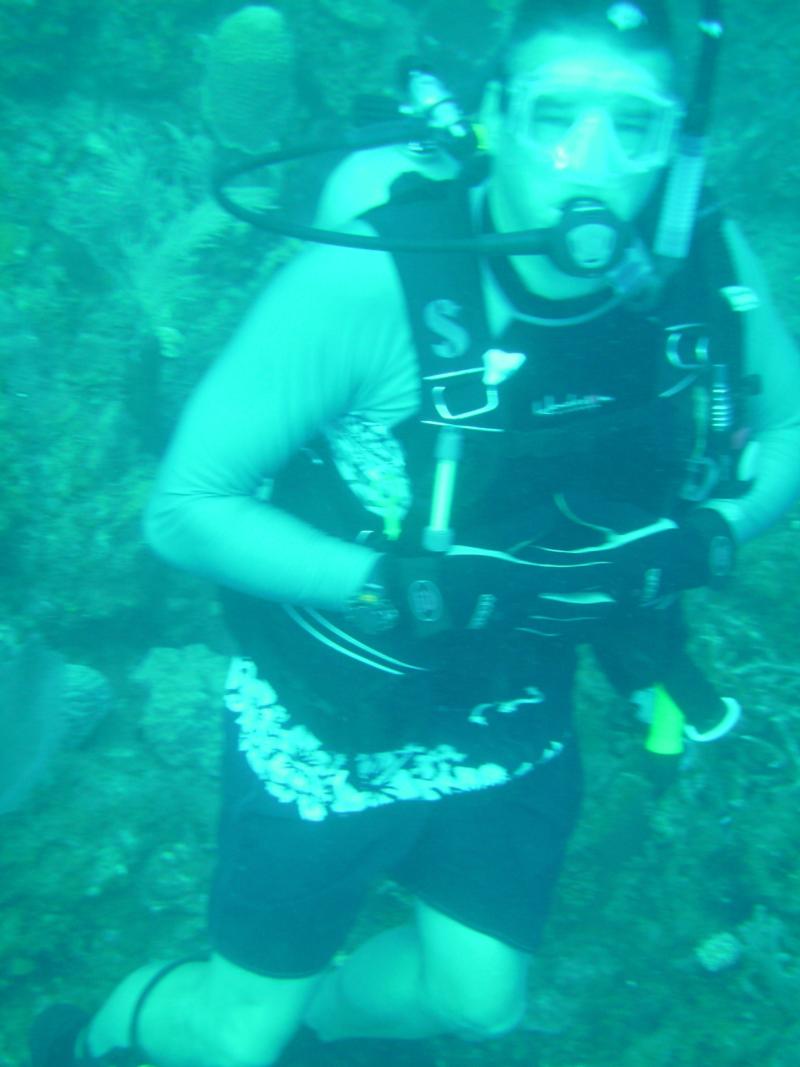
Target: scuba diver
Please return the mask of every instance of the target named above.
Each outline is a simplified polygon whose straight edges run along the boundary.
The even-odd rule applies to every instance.
[[[657,1],[523,0],[480,109],[481,159],[451,175],[401,163],[388,200],[378,193],[364,216],[331,234],[337,204],[322,214],[322,234],[277,275],[191,397],[169,448],[145,519],[148,542],[166,562],[219,583],[237,648],[224,693],[225,758],[219,858],[210,899],[209,956],[147,964],[127,976],[93,1017],[65,1004],[44,1011],[31,1032],[33,1067],[150,1063],[165,1067],[251,1067],[290,1062],[299,1042],[314,1040],[321,1059],[356,1038],[383,1061],[435,1034],[481,1040],[512,1031],[525,1014],[527,976],[581,797],[580,757],[570,714],[577,648],[590,644],[623,692],[654,687],[685,715],[677,731],[692,744],[711,742],[733,728],[739,710],[731,698],[692,699],[697,678],[684,662],[681,591],[723,582],[732,570],[736,546],[771,526],[800,495],[800,360],[770,302],[760,267],[736,227],[701,193],[704,115],[720,22],[704,17],[697,82],[684,101],[665,12]],[[408,920],[342,951],[370,885],[391,877],[414,899]]]

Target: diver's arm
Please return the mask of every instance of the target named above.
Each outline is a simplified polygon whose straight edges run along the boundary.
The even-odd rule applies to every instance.
[[[259,492],[301,446],[344,412],[361,412],[390,426],[415,409],[419,382],[403,312],[402,298],[390,258],[383,253],[335,249],[315,249],[299,257],[273,281],[219,360],[211,367],[186,407],[161,469],[145,520],[146,537],[157,553],[172,564],[232,588],[272,600],[338,609],[362,585],[377,556],[370,549],[333,538],[259,499]]]
[[[800,496],[800,354],[770,299],[769,290],[762,267],[735,224],[726,223],[725,235],[737,267],[741,284],[748,286],[756,292],[761,302],[757,309],[743,313],[745,336],[745,373],[757,375],[761,391],[748,402],[747,421],[753,432],[749,453],[753,464],[753,486],[742,497],[735,499],[716,499],[708,502],[727,520],[739,542],[747,541],[773,524]]]

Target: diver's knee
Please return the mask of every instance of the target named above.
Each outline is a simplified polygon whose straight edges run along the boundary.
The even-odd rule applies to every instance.
[[[500,1037],[517,1029],[524,1017],[526,1006],[525,996],[521,992],[494,994],[479,987],[471,989],[428,990],[429,1009],[435,1014],[447,1031],[465,1040],[482,1041]]]
[[[298,1029],[309,997],[318,980],[317,975],[299,979],[278,979],[262,976],[242,968],[219,956],[213,956],[192,1001],[192,1008],[189,1026],[197,1030],[193,1047],[202,1050],[201,1061],[196,1067],[269,1067],[278,1062],[285,1048]]]
[[[271,1067],[279,1061],[286,1043],[285,1035],[279,1036],[262,1027],[254,1026],[245,1019],[228,1018],[209,1030],[200,1067]]]

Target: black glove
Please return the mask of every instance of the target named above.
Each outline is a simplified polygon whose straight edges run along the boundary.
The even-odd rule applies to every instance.
[[[456,545],[445,554],[415,557],[384,556],[366,586],[350,605],[350,618],[365,631],[384,630],[396,625],[406,625],[417,638],[452,630],[517,629],[548,637],[579,637],[587,626],[606,616],[616,606],[603,587],[611,564],[604,560],[587,560],[559,550],[527,545],[510,553],[472,546]]]
[[[733,541],[724,519],[711,509],[699,509],[681,526],[669,518],[654,518],[638,508],[583,495],[557,498],[562,523],[542,536],[550,545],[525,542],[507,552],[475,546],[455,545],[446,554],[415,557],[384,556],[364,589],[350,603],[349,618],[359,629],[373,633],[399,626],[410,627],[414,636],[423,637],[451,630],[519,629],[545,637],[587,638],[596,624],[620,609],[644,608],[667,602],[674,593],[723,577],[732,567]]]
[[[719,513],[709,508],[699,508],[679,523],[667,518],[655,518],[635,507],[582,497],[565,497],[558,498],[560,510],[575,526],[593,530],[599,540],[596,544],[571,550],[568,554],[576,559],[606,563],[609,568],[604,589],[615,600],[630,607],[651,607],[662,604],[683,590],[719,583],[732,572],[736,548],[730,528]]]

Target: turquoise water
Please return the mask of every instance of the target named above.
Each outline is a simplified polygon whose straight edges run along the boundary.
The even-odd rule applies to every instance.
[[[357,97],[391,90],[396,62],[420,35],[467,100],[474,100],[481,61],[513,4],[284,0],[274,24],[272,77],[242,92],[220,75],[213,106],[208,95],[209,40],[234,3],[7,2],[0,4],[0,191],[0,451],[5,475],[0,507],[0,647],[4,652],[0,765],[31,784],[17,793],[0,781],[11,810],[0,815],[0,1067],[18,1067],[30,1018],[45,1002],[67,999],[91,1009],[126,971],[149,958],[185,955],[204,943],[204,892],[213,858],[218,702],[228,648],[211,587],[162,567],[143,547],[138,519],[158,460],[185,397],[272,271],[294,252],[292,243],[251,231],[220,213],[207,194],[207,177],[216,159],[237,159],[235,143],[216,148],[211,135],[234,142],[263,118],[263,146],[340,131]],[[579,707],[590,789],[545,943],[534,967],[532,1007],[523,1032],[482,1047],[442,1041],[436,1051],[443,1064],[479,1062],[547,1067],[791,1067],[800,1062],[800,849],[796,814],[800,775],[800,651],[796,601],[800,515],[794,515],[746,550],[736,581],[725,594],[696,594],[690,602],[696,654],[724,691],[736,694],[748,715],[737,736],[686,758],[678,780],[663,793],[654,788],[641,748],[641,730],[587,658],[581,678]],[[797,145],[799,30],[788,6],[729,3],[730,35],[719,84],[714,175],[723,196],[762,256],[786,320],[798,328]],[[88,680],[26,685],[32,639],[48,645],[65,663],[93,668],[113,695],[103,715],[90,712],[107,697],[82,698]],[[265,177],[264,193],[309,216],[324,171],[312,165]],[[402,899],[383,891],[371,902],[354,938],[382,928],[402,913]],[[50,744],[54,715],[73,741]]]

